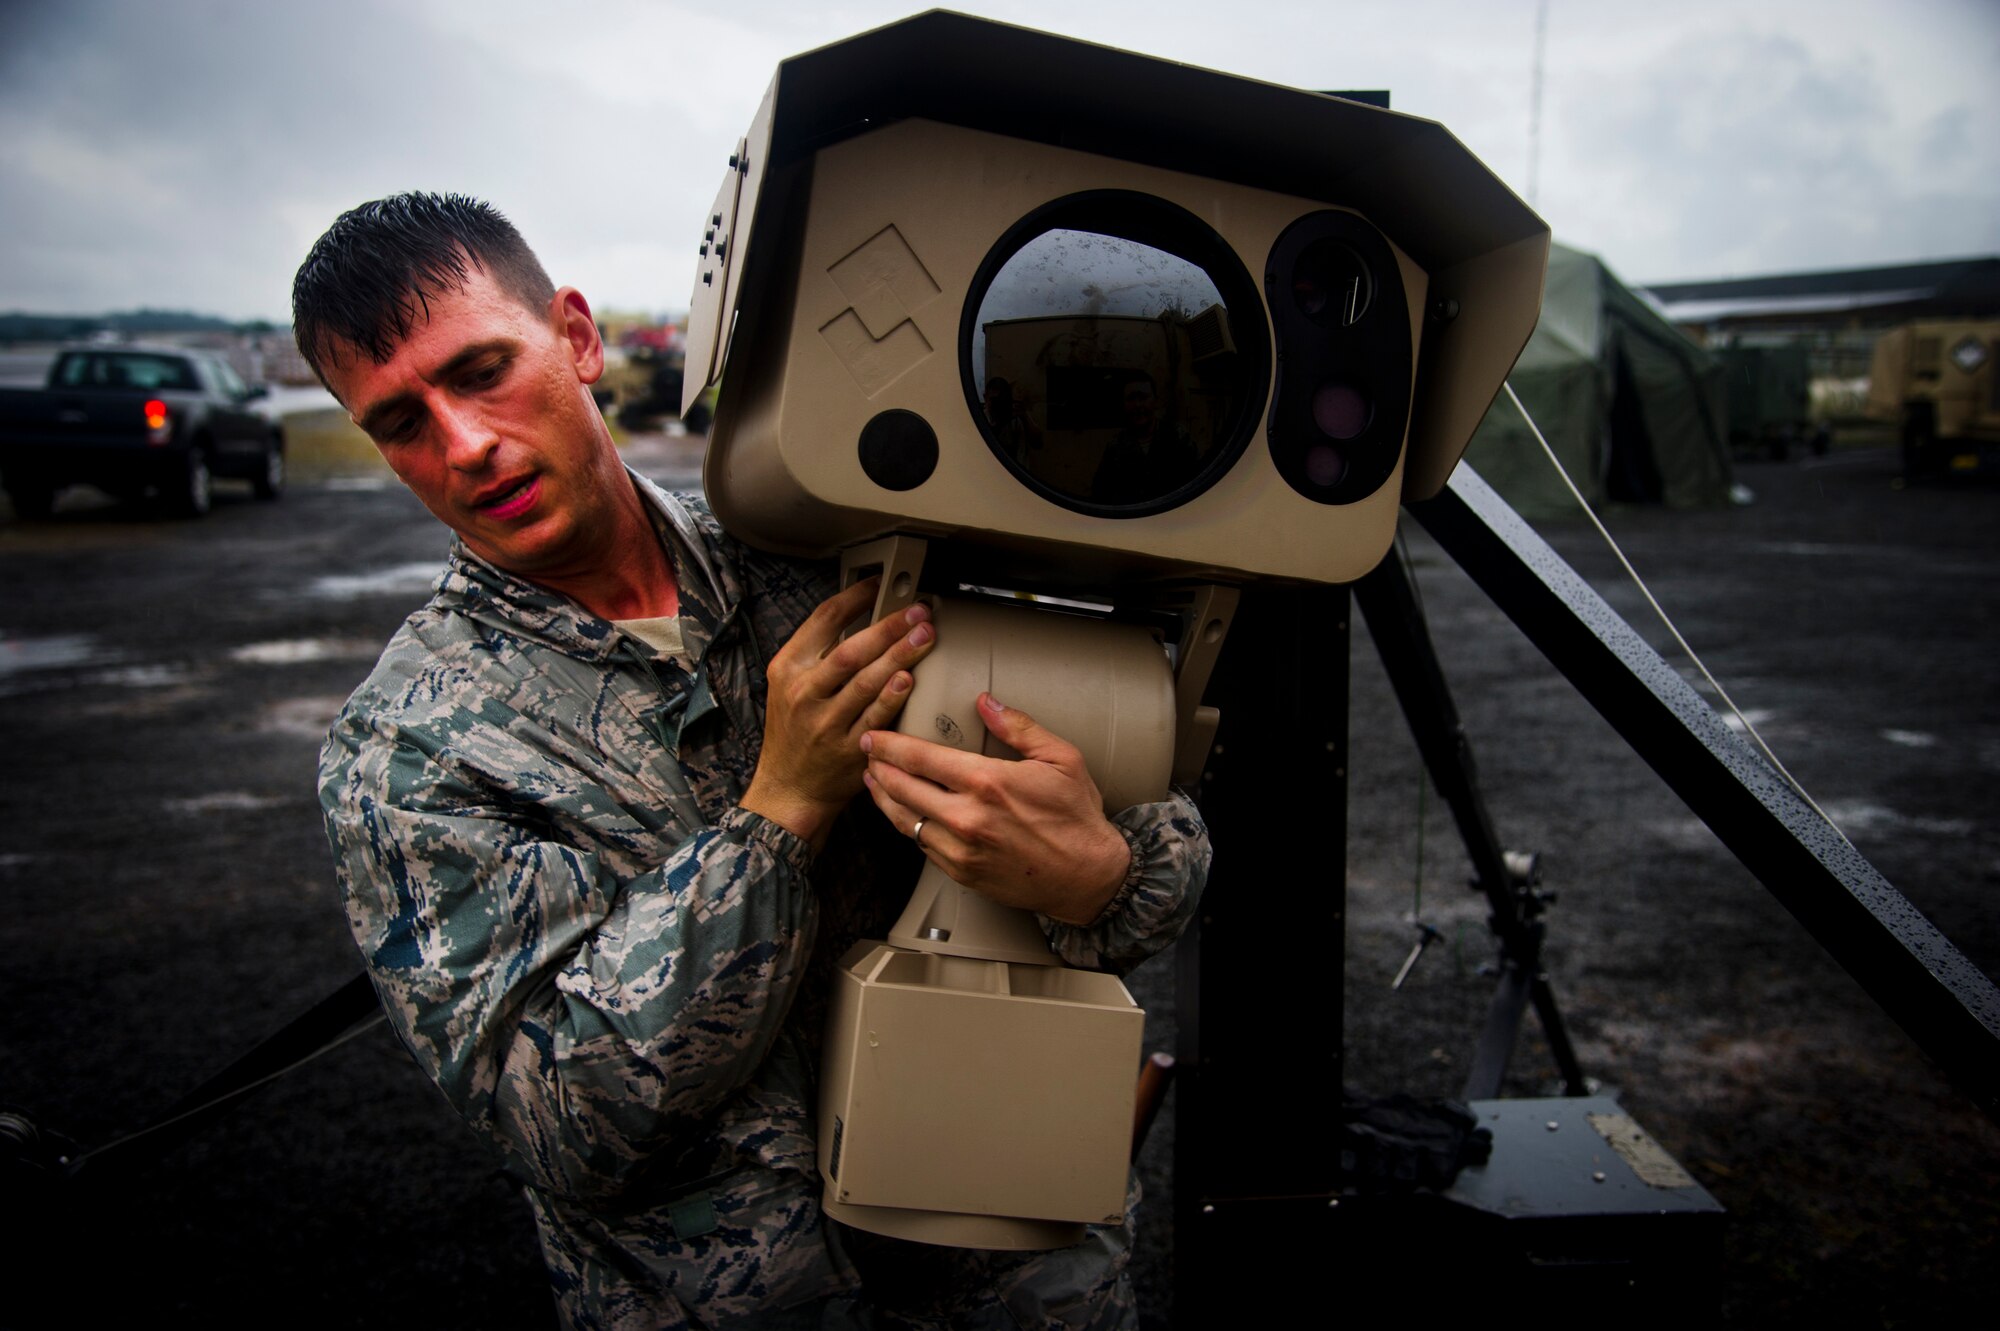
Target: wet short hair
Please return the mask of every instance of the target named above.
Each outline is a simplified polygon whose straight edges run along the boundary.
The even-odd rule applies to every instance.
[[[515,227],[492,205],[463,195],[410,192],[372,201],[343,213],[314,245],[294,277],[293,329],[299,350],[324,384],[324,365],[338,356],[342,344],[354,347],[378,365],[387,361],[421,316],[427,317],[429,299],[465,287],[474,266],[486,273],[502,291],[539,315],[556,293],[547,273]]]

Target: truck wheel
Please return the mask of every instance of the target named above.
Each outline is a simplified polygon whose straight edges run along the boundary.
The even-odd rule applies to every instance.
[[[1904,479],[1910,481],[1918,479],[1930,468],[1935,445],[1935,415],[1930,403],[1918,403],[1907,406],[1901,434],[1901,448]]]
[[[212,475],[205,450],[192,447],[185,456],[176,488],[169,497],[172,510],[179,516],[193,518],[204,516],[210,511],[212,500]]]
[[[8,481],[6,488],[17,518],[25,520],[39,520],[47,518],[52,512],[55,495],[55,488],[45,483],[26,480]]]
[[[285,479],[284,445],[282,432],[275,431],[267,444],[260,470],[252,479],[253,492],[259,500],[273,500],[279,497],[283,490]]]

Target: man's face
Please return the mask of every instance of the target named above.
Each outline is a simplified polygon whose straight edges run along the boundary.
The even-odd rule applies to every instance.
[[[430,297],[427,312],[381,366],[350,346],[325,369],[329,385],[407,487],[476,554],[497,566],[538,581],[555,582],[585,571],[604,558],[617,500],[631,485],[587,388],[603,372],[602,347],[582,296],[565,287],[543,312],[530,311],[500,288],[474,264],[464,288]]]
[[[1150,382],[1140,380],[1129,383],[1124,390],[1123,400],[1125,417],[1128,427],[1135,430],[1145,430],[1153,424],[1155,412],[1155,394]]]

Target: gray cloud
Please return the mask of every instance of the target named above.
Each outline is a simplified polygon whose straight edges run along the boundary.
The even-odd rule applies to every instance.
[[[13,0],[0,18],[0,307],[80,311],[151,303],[282,319],[296,260],[335,213],[365,198],[410,187],[466,190],[492,199],[516,218],[558,276],[606,303],[657,309],[684,305],[695,235],[729,150],[780,57],[906,14],[916,6],[880,0],[829,8],[793,0],[744,0],[722,9],[629,0],[561,7],[529,0],[351,0],[339,6],[247,0]],[[1888,25],[1877,6],[1780,0],[1747,9],[1717,0],[1686,0],[1672,8],[1553,0],[1539,202],[1561,239],[1595,249],[1635,280],[1869,263],[2000,250],[2000,147],[1982,128],[2000,121],[2000,8],[1964,0],[1910,0]],[[1409,0],[1397,6],[1241,0],[1236,4],[995,0],[994,16],[1304,87],[1392,87],[1400,108],[1442,120],[1498,171],[1525,189],[1533,8],[1450,0]]]

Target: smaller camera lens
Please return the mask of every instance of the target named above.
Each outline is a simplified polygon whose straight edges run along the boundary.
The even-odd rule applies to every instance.
[[[1327,300],[1326,290],[1314,275],[1301,272],[1295,275],[1293,285],[1295,298],[1302,312],[1311,317],[1316,317],[1324,311]]]
[[[1368,310],[1373,295],[1373,278],[1367,266],[1351,248],[1337,240],[1321,239],[1308,246],[1298,259],[1292,273],[1293,294],[1300,311],[1316,323],[1353,326]]]
[[[1337,485],[1344,476],[1347,469],[1347,460],[1343,450],[1330,444],[1316,443],[1306,450],[1304,461],[1304,472],[1309,482],[1314,486],[1328,488]]]
[[[1343,440],[1355,438],[1365,429],[1369,418],[1368,401],[1358,390],[1344,383],[1333,382],[1321,385],[1314,393],[1311,404],[1314,423],[1322,433],[1330,438]]]

